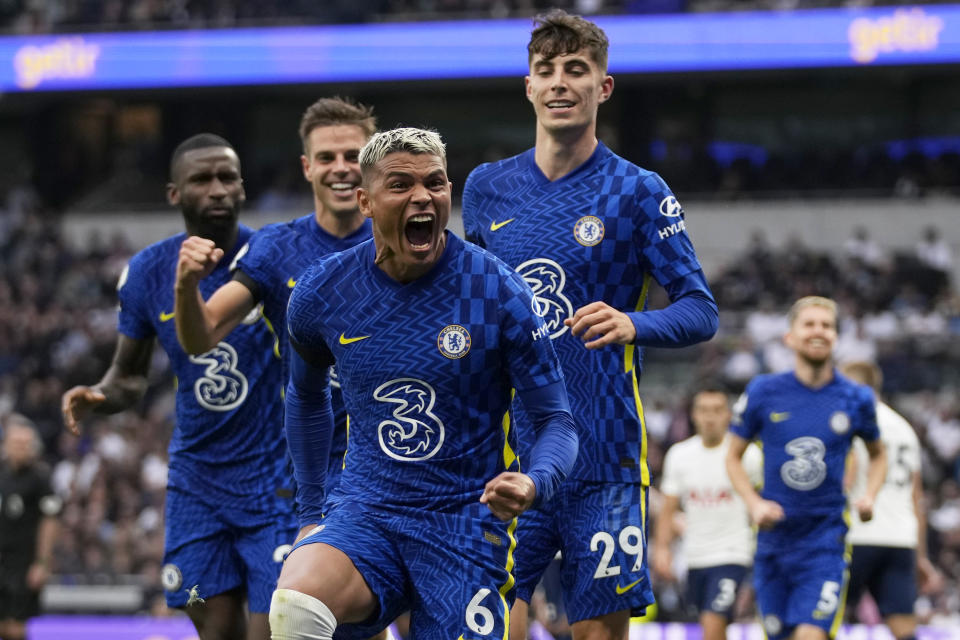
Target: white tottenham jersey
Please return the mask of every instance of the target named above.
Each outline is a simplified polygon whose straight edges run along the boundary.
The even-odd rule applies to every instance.
[[[745,503],[733,488],[725,468],[725,460],[731,439],[727,435],[719,446],[711,448],[705,447],[700,436],[693,436],[672,446],[668,451],[664,461],[661,491],[665,495],[678,497],[685,513],[686,525],[683,548],[689,568],[702,568],[728,564],[751,565],[754,551],[754,537]],[[758,447],[750,444],[743,457],[744,466],[752,482],[757,486],[762,480],[762,455]]]
[[[888,468],[885,481],[875,500],[872,521],[862,523],[855,509],[851,509],[852,514],[848,540],[852,545],[869,545],[895,547],[916,548],[918,540],[918,524],[913,501],[913,474],[920,470],[920,450],[918,438],[912,426],[901,416],[886,404],[877,402],[877,419],[882,441],[886,449]],[[869,459],[866,447],[860,439],[855,439],[853,451],[856,458],[856,476],[850,494],[851,506],[865,490],[867,470]]]

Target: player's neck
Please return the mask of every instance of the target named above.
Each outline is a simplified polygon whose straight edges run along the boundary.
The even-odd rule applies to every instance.
[[[351,215],[339,216],[325,209],[321,203],[315,201],[315,219],[318,226],[326,232],[335,237],[340,238],[344,238],[353,233],[363,225],[364,219],[363,215],[357,210]]]
[[[535,161],[538,167],[549,180],[554,181],[568,174],[580,166],[590,158],[598,143],[595,133],[595,127],[589,127],[581,130],[563,131],[549,131],[538,125],[537,131],[535,153]]]
[[[834,376],[834,372],[832,359],[817,363],[811,362],[798,355],[796,360],[794,372],[797,379],[806,386],[812,388],[819,388],[824,386],[830,382]]]

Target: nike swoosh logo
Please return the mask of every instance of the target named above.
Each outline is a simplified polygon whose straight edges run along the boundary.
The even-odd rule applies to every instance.
[[[789,412],[771,412],[769,417],[772,423],[778,423],[787,420],[790,416]]]
[[[167,322],[175,317],[175,312],[161,312],[159,315],[159,319],[161,323]]]
[[[342,345],[346,345],[366,339],[371,336],[360,336],[349,338],[347,338],[343,332],[339,338],[339,343]]]
[[[490,231],[496,231],[508,224],[516,220],[512,218],[498,223],[499,222],[492,221],[490,225]]]
[[[287,280],[287,284],[288,288],[294,288],[296,284],[296,281],[291,277]]]
[[[628,591],[641,582],[643,579],[641,576],[641,578],[627,585],[622,587],[618,584],[616,587],[616,594],[621,595]]]

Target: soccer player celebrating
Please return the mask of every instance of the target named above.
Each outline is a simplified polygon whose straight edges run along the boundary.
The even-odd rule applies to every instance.
[[[866,589],[871,593],[892,635],[898,640],[914,640],[916,633],[917,620],[913,610],[917,594],[917,576],[925,589],[937,590],[944,580],[928,558],[926,547],[926,514],[922,503],[923,491],[920,469],[920,443],[912,426],[886,403],[877,400],[877,420],[881,438],[889,457],[887,476],[876,498],[872,519],[864,522],[854,513],[847,540],[853,547],[847,603],[855,606]],[[857,361],[844,364],[840,371],[852,380],[869,385],[879,394],[882,384],[882,373],[874,363]],[[867,453],[861,442],[857,440],[854,444],[855,462],[851,467],[854,471],[854,481],[850,493],[850,498],[857,499],[864,489]]]
[[[671,544],[674,537],[673,516],[682,505],[687,519],[683,540],[684,553],[689,570],[687,580],[689,604],[697,608],[704,640],[725,640],[727,625],[732,618],[738,590],[753,560],[754,538],[745,504],[733,489],[726,471],[725,461],[730,442],[728,431],[731,415],[726,392],[718,386],[704,385],[692,398],[690,416],[697,435],[672,446],[665,455],[661,491],[665,499],[656,519],[652,561],[655,573],[667,579],[673,579]],[[761,483],[762,458],[758,448],[753,446],[748,449],[744,462],[754,486]]]
[[[762,624],[769,639],[820,640],[834,636],[842,620],[847,578],[845,499],[843,483],[845,461],[854,435],[864,439],[870,457],[866,491],[854,504],[862,520],[869,520],[886,472],[886,457],[877,426],[874,395],[868,387],[850,381],[835,371],[831,354],[837,338],[837,310],[834,300],[810,295],[797,301],[790,309],[785,344],[796,353],[793,371],[754,377],[737,403],[726,464],[731,481],[746,503],[752,519],[760,527],[754,564],[756,598]],[[741,460],[749,441],[756,439],[762,444],[764,459],[764,481],[762,495],[754,489]]]
[[[170,359],[177,380],[176,425],[169,447],[169,473],[165,510],[165,554],[162,578],[169,607],[185,608],[203,640],[226,638],[268,638],[267,610],[284,555],[296,533],[290,476],[286,472],[286,453],[281,416],[281,363],[274,353],[274,338],[259,312],[253,312],[203,354],[192,356],[181,350],[174,326],[174,283],[181,244],[188,235],[208,239],[225,258],[199,284],[200,293],[210,295],[231,278],[227,267],[254,232],[238,222],[238,212],[245,198],[238,156],[226,139],[210,134],[199,134],[181,142],[172,155],[167,193],[170,204],[181,209],[187,231],[149,246],[135,255],[119,279],[119,336],[111,365],[97,385],[73,387],[63,395],[62,406],[66,427],[77,435],[81,418],[89,412],[114,413],[136,405],[145,390],[154,342],[157,338]],[[250,612],[249,625],[245,617],[244,600]]]
[[[276,334],[279,351],[284,361],[284,385],[286,380],[287,348],[286,311],[290,293],[301,273],[318,257],[349,248],[371,237],[371,225],[358,210],[356,190],[360,183],[359,151],[376,129],[371,108],[338,98],[322,98],[306,109],[301,120],[299,131],[303,147],[301,159],[304,177],[312,185],[315,211],[287,223],[268,225],[256,233],[234,261],[233,278],[218,289],[205,302],[198,285],[223,260],[223,252],[210,239],[197,236],[186,238],[181,246],[175,305],[177,334],[184,349],[190,353],[201,353],[209,349],[239,324],[259,303]],[[331,455],[328,487],[334,485],[342,467],[343,454],[347,445],[347,421],[338,385],[334,384],[332,398],[336,429]]]
[[[597,108],[610,97],[615,81],[606,73],[608,41],[602,30],[588,20],[557,10],[538,17],[528,45],[529,75],[525,78],[527,95],[536,113],[536,146],[520,155],[474,169],[464,189],[463,212],[466,236],[513,266],[534,289],[537,310],[562,362],[571,408],[580,428],[581,446],[575,471],[552,503],[521,518],[518,529],[517,602],[511,638],[525,638],[529,598],[549,562],[562,550],[562,584],[566,609],[576,640],[626,639],[631,611],[653,603],[645,550],[649,475],[638,383],[643,346],[682,347],[710,338],[717,329],[717,309],[687,234],[681,206],[660,177],[617,156],[596,138]],[[672,304],[662,310],[644,311],[651,279],[665,287]],[[522,439],[529,421],[522,398],[512,413]],[[532,444],[520,441],[520,467],[527,463]]]
[[[541,319],[533,313],[534,295],[518,274],[490,254],[444,231],[452,204],[444,146],[436,132],[403,128],[376,134],[359,154],[364,183],[357,195],[361,212],[373,221],[373,240],[318,260],[301,276],[290,298],[287,320],[291,347],[285,421],[298,486],[301,526],[316,525],[288,555],[269,611],[273,639],[330,639],[335,631],[363,637],[385,627],[400,612],[410,608],[410,633],[417,638],[498,638],[507,636],[516,515],[549,498],[572,466],[577,452],[577,431],[569,411],[558,362]],[[326,371],[335,361],[350,422],[350,442],[341,479],[324,502],[324,482],[332,427]],[[520,474],[511,449],[512,429],[503,423],[513,388],[525,400],[538,438],[530,463]]]

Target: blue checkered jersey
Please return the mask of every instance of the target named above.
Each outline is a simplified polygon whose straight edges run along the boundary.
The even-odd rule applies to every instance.
[[[874,394],[869,387],[855,383],[835,372],[832,380],[824,386],[816,389],[803,385],[792,372],[762,375],[751,381],[735,407],[735,414],[731,432],[747,440],[758,440],[763,447],[764,465],[762,498],[777,502],[783,507],[787,518],[841,514],[846,506],[843,479],[846,458],[854,435],[871,442],[880,437],[876,419]]]
[[[328,233],[317,224],[314,213],[291,221],[268,225],[257,231],[235,261],[235,268],[252,280],[258,290],[253,295],[263,303],[263,314],[276,334],[278,351],[283,361],[284,383],[287,378],[288,366],[286,313],[289,297],[298,278],[315,259],[328,254],[348,249],[373,236],[370,219],[365,219],[363,225],[346,237],[339,238]],[[347,444],[347,417],[335,372],[331,369],[332,406],[336,428],[331,453],[331,472],[336,473],[339,469]]]
[[[322,368],[335,360],[351,425],[343,478],[327,499],[332,502],[351,501],[383,508],[408,508],[455,511],[477,502],[486,482],[505,470],[517,470],[508,427],[503,423],[513,388],[519,393],[550,387],[562,392],[562,373],[541,321],[532,311],[533,292],[513,270],[487,252],[448,233],[444,255],[425,276],[405,284],[393,280],[374,264],[376,248],[372,239],[350,250],[319,259],[299,280],[290,299],[287,316],[294,362],[287,400],[288,433],[297,470],[298,491],[308,490],[312,482],[301,473],[306,465],[295,444],[291,421],[297,419],[298,361]],[[320,442],[316,433],[308,433],[306,450]],[[310,505],[313,501],[304,497],[300,503]]]
[[[516,269],[533,288],[539,307],[561,362],[574,417],[580,427],[580,453],[572,478],[590,481],[649,482],[641,405],[637,386],[643,352],[639,345],[616,346],[591,351],[562,324],[581,306],[600,300],[625,313],[644,311],[651,278],[665,286],[697,275],[699,279],[693,286],[711,306],[715,324],[716,308],[687,233],[681,207],[661,177],[622,159],[600,143],[589,160],[559,180],[549,181],[535,163],[534,149],[498,162],[480,165],[470,174],[463,192],[463,217],[467,238],[485,247]],[[669,336],[657,346],[685,346],[709,337],[715,330],[694,338]],[[513,417],[521,425],[527,419],[518,402]],[[633,313],[634,324],[648,320],[656,315]],[[642,335],[638,325],[638,344],[658,344]],[[521,463],[529,449],[529,443],[521,439]]]
[[[200,491],[223,497],[272,496],[278,488],[291,488],[292,482],[285,472],[286,444],[283,435],[281,385],[281,363],[274,353],[274,338],[263,320],[258,308],[214,348],[204,354],[193,356],[183,351],[179,344],[173,319],[175,274],[179,251],[186,234],[182,233],[147,247],[133,256],[118,285],[120,304],[118,330],[128,337],[139,340],[157,339],[168,356],[177,381],[176,400],[176,424],[169,446],[170,463],[168,485],[188,491]],[[254,232],[241,224],[235,247],[198,286],[205,299],[230,279],[229,265],[238,249],[245,244]]]

